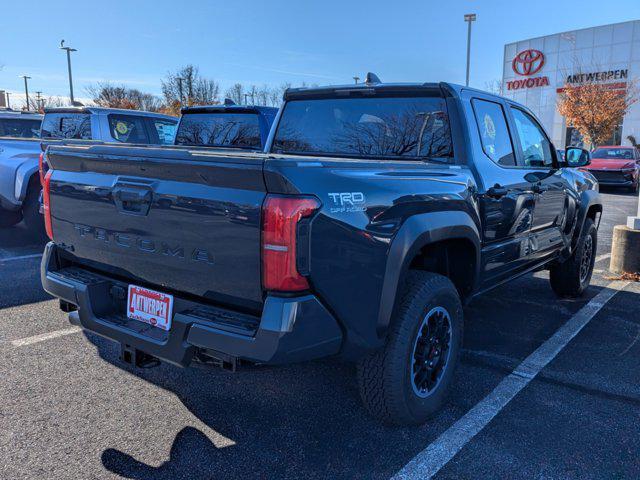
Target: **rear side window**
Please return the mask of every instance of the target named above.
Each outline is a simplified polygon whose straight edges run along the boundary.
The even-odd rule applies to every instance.
[[[0,137],[31,138],[36,138],[40,136],[41,120],[13,118],[7,118],[3,119],[0,119]]]
[[[173,145],[175,137],[177,128],[177,120],[175,121],[156,119],[151,119],[157,133],[159,140],[160,144],[165,145]]]
[[[119,142],[128,143],[146,144],[150,143],[145,124],[145,117],[132,115],[108,114],[108,120],[111,137]]]
[[[175,141],[177,145],[212,146],[241,148],[258,149],[262,148],[258,115],[251,113],[191,113],[183,116],[179,125]]]
[[[41,138],[78,139],[91,139],[91,131],[90,114],[86,113],[52,113],[46,114],[42,123]]]
[[[472,103],[478,129],[483,150],[488,157],[496,163],[503,166],[516,166],[513,147],[502,106],[497,103],[473,98]]]
[[[331,155],[389,159],[416,160],[433,158],[446,159],[452,156],[451,136],[445,100],[439,96],[411,97],[376,97],[356,98],[293,100],[286,103],[274,140],[274,151],[281,153]]]

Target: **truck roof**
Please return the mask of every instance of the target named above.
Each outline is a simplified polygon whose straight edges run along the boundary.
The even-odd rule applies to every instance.
[[[43,119],[43,115],[35,112],[29,111],[25,111],[15,110],[8,108],[0,109],[0,118],[17,118],[39,120]]]
[[[285,91],[284,96],[284,100],[307,98],[316,96],[345,95],[353,93],[373,92],[399,93],[415,91],[414,92],[437,89],[444,90],[455,96],[459,96],[463,90],[473,91],[497,98],[505,98],[482,90],[453,83],[446,82],[402,83],[365,82],[357,84],[332,85],[315,87],[300,87],[290,88]],[[508,99],[512,103],[516,103]]]
[[[177,121],[178,119],[172,116],[153,112],[138,110],[113,108],[90,106],[84,106],[80,107],[53,107],[45,109],[45,114],[50,113],[82,113],[97,114],[101,113],[106,114],[124,114],[155,117],[160,118],[169,119]]]
[[[224,105],[209,105],[182,107],[181,111],[182,114],[202,113],[253,113],[265,115],[275,115],[279,109],[275,107],[271,107],[252,105]]]

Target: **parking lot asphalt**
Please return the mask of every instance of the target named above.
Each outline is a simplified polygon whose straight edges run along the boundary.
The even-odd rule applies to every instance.
[[[640,478],[640,284],[624,283],[603,306],[596,295],[614,287],[607,271],[612,229],[636,211],[636,196],[604,190],[605,212],[599,232],[598,259],[592,285],[580,300],[558,300],[551,291],[546,272],[536,272],[479,297],[467,306],[463,357],[446,407],[421,428],[387,428],[368,417],[360,404],[352,366],[329,360],[284,367],[252,367],[235,373],[203,368],[180,369],[166,364],[152,369],[132,369],[118,362],[118,345],[72,328],[54,300],[41,290],[39,275],[40,245],[34,245],[22,227],[0,230],[0,478],[132,478],[136,479],[317,478],[391,478],[413,461],[420,469],[428,447],[443,439],[460,421],[471,421],[477,407],[533,352],[545,345],[562,328],[594,304],[593,318],[509,401],[491,415],[476,433],[467,437],[435,474],[437,479],[496,478]]]

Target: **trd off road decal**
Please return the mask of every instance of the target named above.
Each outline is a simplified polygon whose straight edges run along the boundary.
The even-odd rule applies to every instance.
[[[332,206],[330,208],[330,213],[342,213],[361,212],[366,210],[365,201],[365,195],[361,192],[337,192],[335,193],[328,193]]]

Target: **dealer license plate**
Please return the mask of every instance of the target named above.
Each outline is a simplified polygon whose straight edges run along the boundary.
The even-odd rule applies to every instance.
[[[173,302],[173,296],[134,285],[129,285],[128,292],[127,317],[133,319],[147,323],[164,330],[169,330],[171,325]]]

